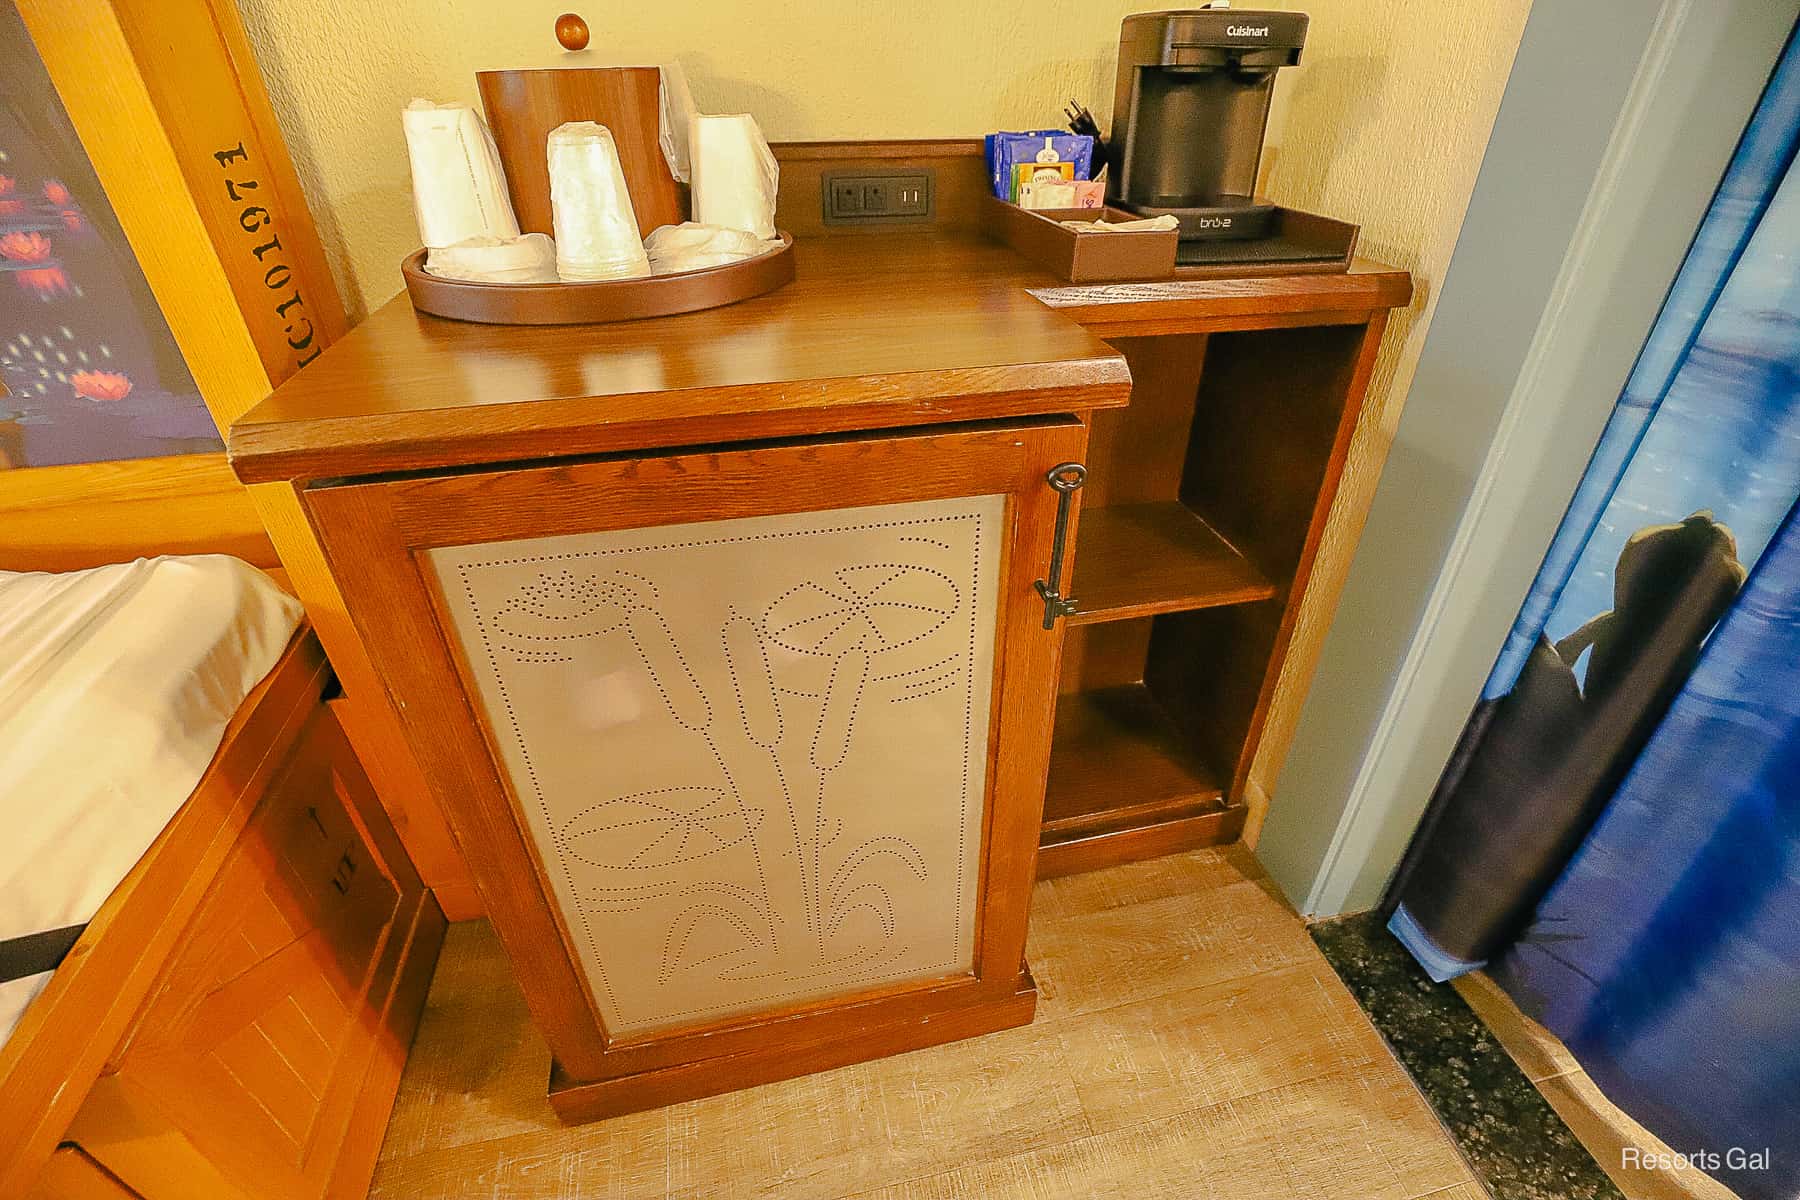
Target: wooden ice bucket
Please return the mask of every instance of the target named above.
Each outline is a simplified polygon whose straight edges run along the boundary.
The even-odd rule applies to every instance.
[[[657,227],[687,220],[687,190],[671,175],[659,144],[659,69],[652,67],[627,68],[551,68],[476,72],[484,109],[499,150],[520,231],[553,234],[546,142],[549,132],[567,121],[595,121],[607,127],[615,140],[640,233],[646,236]]]

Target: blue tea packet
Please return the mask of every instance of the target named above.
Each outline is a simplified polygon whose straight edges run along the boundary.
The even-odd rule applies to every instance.
[[[1059,130],[1022,131],[1003,131],[986,135],[984,144],[992,191],[1001,199],[1016,203],[1021,165],[1037,162],[1066,163],[1069,167],[1059,172],[1070,178],[1083,180],[1091,178],[1094,138]]]

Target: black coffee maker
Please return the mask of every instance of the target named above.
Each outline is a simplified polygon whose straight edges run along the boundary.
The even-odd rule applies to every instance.
[[[1148,217],[1171,213],[1179,220],[1181,242],[1267,237],[1273,226],[1276,207],[1253,196],[1276,71],[1299,62],[1309,19],[1304,13],[1220,9],[1147,12],[1126,17],[1122,26],[1116,81],[1113,130],[1107,144],[1109,202]],[[1203,252],[1180,254],[1187,262],[1205,257]]]

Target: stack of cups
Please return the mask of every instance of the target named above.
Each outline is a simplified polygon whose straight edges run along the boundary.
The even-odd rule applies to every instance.
[[[749,232],[761,240],[776,238],[774,218],[779,167],[754,118],[747,114],[695,116],[690,131],[690,146],[694,217],[701,224]]]
[[[416,98],[401,113],[407,143],[417,221],[424,246],[437,250],[472,238],[508,239],[517,237],[520,231],[508,196],[500,158],[491,134],[471,107],[450,104],[440,105]]]
[[[612,135],[604,126],[588,121],[561,124],[549,134],[547,144],[557,272],[563,281],[590,281],[647,277],[651,272]]]

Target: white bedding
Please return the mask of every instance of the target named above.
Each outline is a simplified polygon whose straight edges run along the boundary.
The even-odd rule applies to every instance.
[[[87,922],[155,839],[203,776],[230,720],[252,688],[273,668],[302,617],[301,605],[253,567],[225,555],[156,558],[63,574],[0,572],[0,940]],[[51,976],[49,972],[0,985],[0,1043]]]

